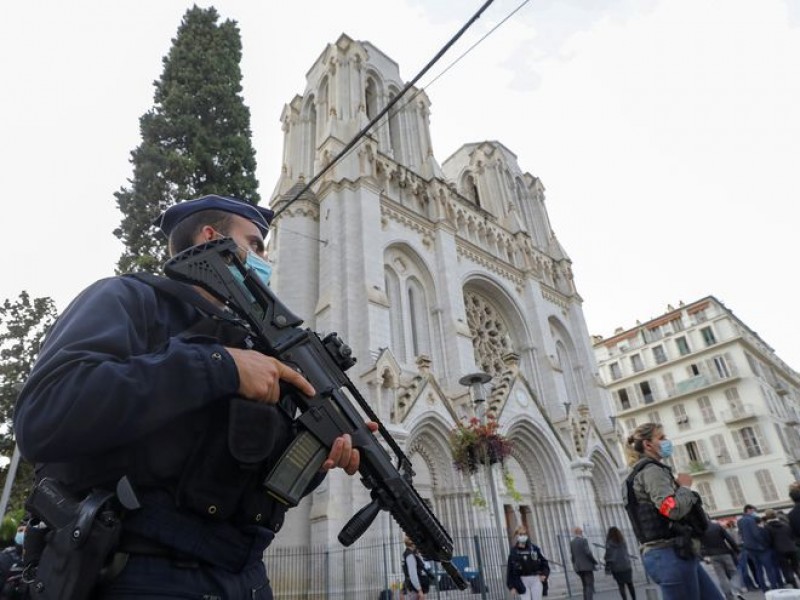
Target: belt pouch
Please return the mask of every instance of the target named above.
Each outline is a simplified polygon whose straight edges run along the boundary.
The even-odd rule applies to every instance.
[[[235,397],[226,402],[218,402],[210,411],[205,431],[200,437],[184,469],[178,488],[178,505],[205,517],[217,520],[229,520],[236,512],[244,493],[257,483],[260,463],[266,459],[273,449],[280,418],[275,407]]]

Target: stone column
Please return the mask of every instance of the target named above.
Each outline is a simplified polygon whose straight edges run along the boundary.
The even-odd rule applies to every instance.
[[[592,486],[592,474],[594,465],[591,460],[584,458],[575,458],[570,465],[575,483],[576,495],[575,494],[576,501],[575,512],[577,522],[570,525],[570,529],[576,526],[580,526],[587,531],[590,528],[597,528],[601,527],[601,521],[594,490]]]

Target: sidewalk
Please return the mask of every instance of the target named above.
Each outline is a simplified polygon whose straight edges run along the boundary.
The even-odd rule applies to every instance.
[[[661,596],[657,586],[653,585],[647,586],[636,586],[637,600],[653,600],[658,599],[660,600]],[[617,590],[604,590],[596,592],[594,596],[595,600],[620,600],[621,596]],[[762,592],[757,591],[744,593],[744,597],[748,600],[764,600],[765,596]],[[581,600],[582,598],[580,591],[573,590],[572,600]]]

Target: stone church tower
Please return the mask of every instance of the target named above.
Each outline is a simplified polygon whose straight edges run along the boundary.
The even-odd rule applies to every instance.
[[[555,237],[547,215],[543,182],[520,169],[515,154],[497,141],[469,142],[439,165],[433,154],[429,126],[430,101],[424,92],[413,91],[309,191],[287,207],[287,202],[351,140],[404,86],[397,64],[373,45],[344,36],[327,46],[308,73],[306,90],[287,104],[281,117],[284,139],[282,171],[271,201],[272,208],[281,212],[273,226],[268,253],[277,266],[272,285],[282,300],[317,332],[338,332],[352,347],[359,361],[348,374],[411,459],[416,472],[415,486],[456,540],[456,554],[470,554],[472,535],[525,523],[544,552],[556,559],[569,531],[578,524],[589,534],[604,535],[610,525],[628,526],[620,500],[620,458],[604,389],[600,387],[594,356],[568,256]],[[491,375],[485,408],[498,418],[501,432],[513,441],[513,455],[506,463],[517,493],[499,475],[495,479],[500,514],[492,514],[493,502],[476,502],[476,497],[488,498],[485,478],[464,476],[454,469],[447,436],[458,421],[475,413],[469,392],[458,380],[479,370]],[[282,545],[325,544],[337,547],[336,535],[351,515],[369,501],[360,480],[335,473],[292,513],[276,543]],[[402,552],[400,532],[391,519],[380,517],[364,537],[391,541]],[[508,539],[497,542],[504,562]]]

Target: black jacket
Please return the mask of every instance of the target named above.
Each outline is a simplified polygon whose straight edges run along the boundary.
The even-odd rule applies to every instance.
[[[17,401],[14,423],[20,450],[26,459],[39,464],[37,474],[55,477],[78,495],[95,486],[110,487],[123,475],[129,476],[144,506],[126,517],[125,530],[236,572],[258,552],[252,548],[265,547],[282,524],[285,508],[263,505],[267,496],[258,486],[271,462],[292,439],[288,414],[272,406],[236,398],[239,382],[237,366],[225,347],[247,347],[247,331],[224,317],[212,320],[195,305],[132,277],[114,277],[94,283],[71,304],[47,333],[38,358]],[[267,460],[252,461],[249,469],[239,468],[239,443],[252,445],[254,441]]]
[[[792,553],[796,551],[795,543],[790,525],[776,518],[766,522],[765,527],[769,534],[770,546],[775,552],[782,554]]]
[[[704,556],[711,556],[729,554],[734,556],[738,555],[739,549],[737,544],[733,538],[719,523],[711,522],[705,533],[701,539],[701,554]]]
[[[788,515],[790,526],[794,537],[800,544],[800,503],[795,503],[794,507],[790,511]]]
[[[518,593],[524,593],[526,589],[521,579],[523,575],[540,575],[549,576],[550,570],[548,561],[542,554],[540,548],[528,541],[522,549],[515,544],[512,548],[509,555],[507,569],[507,589],[516,589]]]

